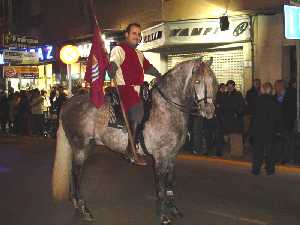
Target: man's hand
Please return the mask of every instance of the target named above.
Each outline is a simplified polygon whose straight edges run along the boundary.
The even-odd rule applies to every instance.
[[[152,65],[151,66],[147,71],[146,69],[145,74],[147,74],[157,77],[161,77],[162,76],[160,72]]]
[[[110,62],[110,63],[109,67],[107,71],[109,76],[111,79],[115,79],[117,70],[118,70],[118,67],[116,63],[114,62]]]

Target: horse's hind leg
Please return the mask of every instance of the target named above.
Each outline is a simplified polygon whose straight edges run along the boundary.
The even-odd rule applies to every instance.
[[[74,206],[83,216],[85,220],[89,220],[89,221],[93,220],[92,214],[91,214],[89,210],[86,206],[86,201],[82,198],[80,188],[81,177],[83,168],[87,153],[85,149],[81,150],[77,150],[74,154],[72,163],[71,190],[71,198]]]

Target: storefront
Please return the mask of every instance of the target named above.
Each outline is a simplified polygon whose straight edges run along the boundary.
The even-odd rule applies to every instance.
[[[163,23],[147,29],[142,32],[143,38],[143,42],[138,48],[144,52],[146,57],[163,73],[175,66],[178,63],[183,61],[201,57],[206,60],[213,56],[213,63],[212,67],[217,77],[219,83],[225,83],[229,80],[234,80],[238,89],[244,93],[251,83],[252,77],[251,37],[250,26],[250,18],[247,16],[242,16],[238,17],[229,17],[230,25],[229,30],[221,31],[219,22],[219,19],[190,20],[170,22]]]
[[[21,49],[12,48],[8,49],[2,49],[0,52],[0,62],[2,70],[3,77],[5,80],[6,85],[6,89],[17,91],[37,88],[40,90],[45,90],[49,91],[51,87],[57,84],[56,76],[53,72],[54,52],[53,46],[49,45],[45,45],[43,46]]]

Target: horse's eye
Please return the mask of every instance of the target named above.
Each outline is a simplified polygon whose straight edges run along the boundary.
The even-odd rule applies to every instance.
[[[196,79],[195,84],[199,84],[200,82],[201,81],[197,80]]]

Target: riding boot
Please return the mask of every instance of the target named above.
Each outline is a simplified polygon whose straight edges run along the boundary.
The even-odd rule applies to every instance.
[[[130,124],[130,130],[131,128],[134,143],[134,147],[132,149],[131,144],[129,139],[125,154],[125,157],[130,159],[131,163],[141,166],[146,166],[147,164],[145,160],[142,155],[139,154],[137,150],[136,141],[136,128],[135,124]]]

